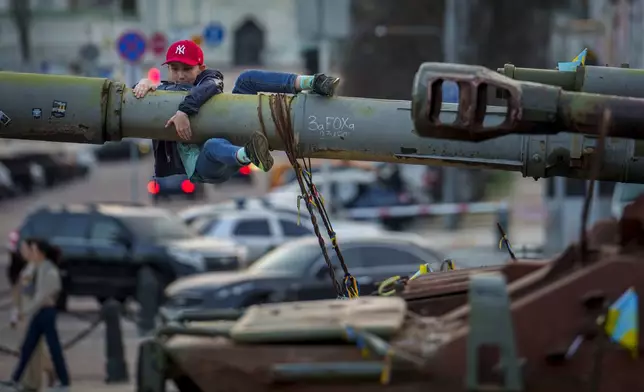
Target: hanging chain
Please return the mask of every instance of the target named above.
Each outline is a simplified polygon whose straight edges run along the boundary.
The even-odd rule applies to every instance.
[[[284,144],[284,150],[295,172],[301,193],[298,197],[298,207],[303,200],[309,213],[313,227],[319,243],[338,297],[344,297],[345,290],[350,298],[357,298],[359,294],[359,286],[356,279],[350,273],[340,250],[336,234],[333,229],[323,199],[312,180],[310,165],[302,157],[302,163],[298,162],[299,152],[290,116],[290,112],[292,100],[286,94],[275,94],[269,96],[271,114],[276,130]],[[338,281],[327,251],[324,239],[319,229],[314,207],[316,209],[325,227],[344,274],[343,280],[345,289],[344,291]],[[262,98],[260,94],[258,112],[262,131],[266,134],[262,113]]]

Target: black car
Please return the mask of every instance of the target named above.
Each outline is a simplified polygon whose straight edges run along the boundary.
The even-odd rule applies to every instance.
[[[153,179],[148,182],[147,187],[147,191],[155,204],[162,200],[170,200],[174,198],[185,198],[189,200],[202,200],[206,197],[205,184],[191,181],[187,176],[176,175],[171,178],[165,178],[162,180],[158,180]]]
[[[187,277],[177,280],[165,289],[165,302],[161,310],[162,314],[169,317],[184,310],[201,310],[231,308],[242,308],[261,303],[325,299],[337,298],[337,294],[330,278],[328,269],[316,237],[307,237],[284,245],[263,256],[247,270],[235,273],[213,273],[203,274],[196,278]],[[381,281],[395,275],[408,276],[413,275],[423,263],[432,263],[438,268],[443,259],[442,255],[421,245],[415,238],[411,238],[407,235],[387,234],[383,235],[361,236],[340,239],[341,251],[350,272],[359,281],[361,295],[368,295],[374,292]],[[336,270],[336,275],[340,281],[343,276],[337,257],[330,245],[327,251]]]
[[[122,301],[135,295],[143,270],[148,278],[151,271],[161,288],[179,277],[209,271],[224,271],[237,269],[245,256],[243,248],[231,242],[208,238],[198,237],[174,215],[162,209],[136,205],[85,204],[47,207],[36,210],[27,217],[20,229],[10,234],[10,255],[12,263],[23,263],[18,250],[20,239],[31,237],[44,238],[61,248],[63,256],[61,266],[65,296],[93,296],[102,301],[107,298],[115,298]]]
[[[34,152],[27,153],[21,153],[17,158],[26,164],[34,163],[42,167],[44,171],[45,183],[46,187],[52,187],[59,184],[67,182],[78,176],[76,167],[55,154]]]
[[[44,168],[40,165],[18,156],[0,156],[0,164],[4,165],[9,170],[12,181],[19,193],[30,193],[45,187],[45,183],[46,181]]]

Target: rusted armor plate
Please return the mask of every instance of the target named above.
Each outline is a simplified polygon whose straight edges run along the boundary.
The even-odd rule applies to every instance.
[[[474,274],[499,271],[504,275],[508,284],[548,264],[548,261],[519,260],[519,262],[503,265],[442,272],[425,275],[408,283],[402,295],[408,302],[409,309],[423,316],[440,316],[457,308],[466,305],[470,275]]]

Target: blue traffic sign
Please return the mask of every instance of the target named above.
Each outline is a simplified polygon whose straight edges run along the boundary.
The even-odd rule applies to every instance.
[[[210,46],[216,46],[220,45],[223,41],[224,37],[224,27],[220,23],[212,22],[206,26],[203,33],[204,42]]]
[[[143,56],[147,48],[147,43],[143,34],[135,31],[129,31],[131,32],[126,32],[121,35],[118,40],[117,46],[120,56],[124,59],[130,62],[138,62]]]

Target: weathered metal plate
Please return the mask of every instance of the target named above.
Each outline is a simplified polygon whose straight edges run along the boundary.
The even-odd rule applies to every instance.
[[[467,290],[469,283],[470,276],[474,274],[494,272],[501,272],[509,283],[540,268],[545,265],[548,261],[520,261],[520,262],[503,265],[450,271],[428,274],[409,282],[402,296],[408,300]]]
[[[329,300],[257,305],[250,308],[231,330],[231,338],[238,342],[277,342],[310,341],[328,339],[340,339],[344,336],[347,325],[382,336],[390,336],[402,327],[407,308],[405,300],[397,297],[364,297],[359,299],[349,300]]]

